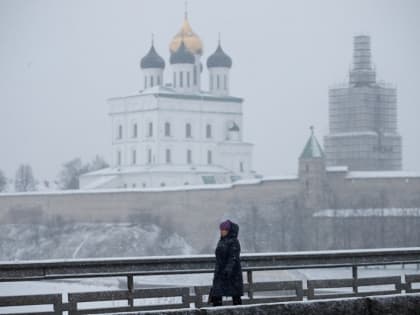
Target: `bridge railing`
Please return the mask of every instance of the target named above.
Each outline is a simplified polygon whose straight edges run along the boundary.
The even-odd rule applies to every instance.
[[[106,277],[126,277],[126,289],[89,292],[77,292],[12,296],[8,295],[0,296],[0,314],[11,309],[19,311],[20,306],[25,314],[31,314],[27,307],[41,305],[49,309],[42,314],[83,314],[108,313],[162,309],[188,308],[193,307],[200,308],[207,304],[206,301],[210,286],[196,286],[170,287],[163,285],[158,288],[135,288],[134,277],[145,276],[213,273],[215,260],[213,255],[196,255],[192,256],[178,256],[73,260],[21,262],[14,263],[8,262],[0,263],[0,282],[9,282]],[[402,248],[396,249],[351,250],[246,254],[241,255],[242,268],[246,276],[244,303],[249,304],[288,301],[294,301],[363,296],[420,292],[420,277],[419,273],[363,278],[358,277],[359,269],[364,266],[420,264],[420,248]],[[334,268],[344,268],[351,268],[352,276],[347,278],[306,280],[255,282],[254,272],[278,270]],[[35,309],[33,314],[40,313]],[[111,301],[114,305],[106,304]]]

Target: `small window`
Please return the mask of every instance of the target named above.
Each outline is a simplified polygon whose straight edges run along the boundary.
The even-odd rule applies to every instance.
[[[207,153],[207,164],[211,164],[213,163],[212,158],[212,151],[209,150]]]
[[[192,128],[190,123],[187,123],[185,126],[185,134],[186,138],[191,138],[192,136]]]
[[[187,151],[187,164],[192,164],[192,152],[189,148]]]
[[[117,151],[117,165],[120,166],[121,166],[122,162],[122,155],[121,151]]]
[[[154,85],[154,77],[152,76],[150,76],[150,86],[153,87]]]
[[[169,122],[166,122],[164,128],[164,133],[166,137],[170,137],[171,135],[171,127]]]
[[[307,172],[308,173],[310,168],[308,164],[305,164],[305,172]]]
[[[137,162],[137,155],[136,150],[133,150],[132,153],[132,165],[135,165]]]
[[[213,90],[213,82],[214,78],[212,73],[210,76],[210,90]]]
[[[148,164],[151,164],[152,162],[152,150],[150,149],[148,149],[147,154],[147,160]]]
[[[216,84],[217,89],[220,89],[220,77],[218,74],[216,78],[217,79]]]
[[[179,84],[182,89],[183,86],[183,73],[184,72],[180,71],[179,76]]]
[[[151,122],[149,122],[148,127],[148,137],[153,137],[153,123]]]
[[[147,76],[145,76],[144,79],[144,89],[148,88],[147,87]]]
[[[244,166],[243,162],[240,162],[240,166],[239,169],[240,167],[240,172],[244,172]]]
[[[161,85],[161,82],[160,77],[161,76],[157,75],[157,85]]]
[[[173,75],[173,86],[175,89],[177,85],[177,81],[176,78],[177,80],[176,73],[177,72],[174,72]]]
[[[122,125],[118,125],[117,135],[117,139],[122,139],[123,135],[123,129]]]
[[[187,87],[190,87],[190,72],[189,71],[186,73],[187,77],[186,80],[187,78]]]
[[[134,123],[133,125],[132,136],[133,138],[137,138],[138,136],[138,128],[137,123]]]
[[[207,124],[206,127],[206,138],[211,138],[212,136],[212,128],[210,124]]]
[[[166,158],[166,162],[167,164],[171,163],[171,151],[170,149],[166,149],[166,155],[165,153]]]
[[[227,75],[224,75],[224,89],[227,90]]]

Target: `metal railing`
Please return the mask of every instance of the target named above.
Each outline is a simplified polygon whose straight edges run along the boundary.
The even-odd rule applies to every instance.
[[[210,286],[197,286],[146,288],[135,288],[134,277],[139,276],[213,273],[215,260],[213,255],[196,255],[194,256],[176,256],[133,258],[22,262],[14,263],[6,262],[0,263],[0,282],[37,281],[41,280],[106,277],[126,277],[126,289],[91,292],[69,292],[65,298],[62,293],[13,296],[0,296],[0,314],[5,307],[49,305],[51,309],[42,314],[86,314],[120,312],[161,309],[170,309],[195,307],[199,308],[204,306]],[[329,298],[341,298],[363,296],[420,292],[420,274],[405,274],[398,276],[359,278],[358,273],[359,268],[365,266],[420,264],[420,248],[403,248],[398,249],[349,250],[252,254],[241,255],[242,268],[246,276],[244,303],[249,304],[288,301],[296,301]],[[255,282],[253,276],[255,272],[278,270],[333,268],[344,268],[351,268],[352,274],[350,278],[283,281]],[[86,304],[107,301],[123,301],[126,305],[112,306],[98,305],[86,308]],[[369,286],[374,290],[364,290]],[[147,303],[151,299],[155,299],[153,303]],[[25,315],[30,313],[25,309]]]

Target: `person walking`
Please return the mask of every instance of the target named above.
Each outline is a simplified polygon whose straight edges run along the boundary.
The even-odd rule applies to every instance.
[[[232,297],[233,305],[239,305],[243,303],[241,297],[243,294],[244,288],[240,257],[240,243],[238,239],[239,226],[228,219],[220,224],[220,239],[217,244],[215,252],[216,258],[216,262],[212,287],[209,296],[209,302],[213,304],[213,306],[221,306],[223,296],[228,296]]]

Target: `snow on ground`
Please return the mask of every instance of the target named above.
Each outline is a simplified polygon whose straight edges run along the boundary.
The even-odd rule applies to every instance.
[[[167,231],[152,223],[139,224],[135,223],[68,223],[64,222],[59,224],[2,224],[0,231],[0,261],[16,261],[42,259],[48,258],[57,259],[70,258],[117,257],[155,255],[188,254],[193,252],[192,247],[177,233]]]
[[[314,217],[372,217],[376,216],[383,217],[399,217],[420,216],[420,208],[371,208],[369,209],[327,209],[318,211],[313,214]]]

